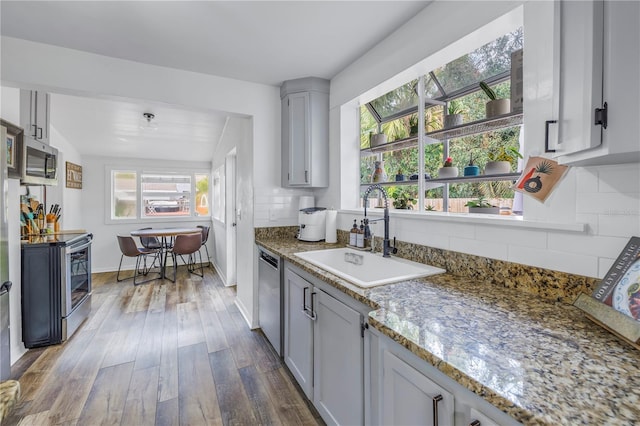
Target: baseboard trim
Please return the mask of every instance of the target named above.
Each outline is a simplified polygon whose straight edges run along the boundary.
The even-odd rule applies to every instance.
[[[244,319],[250,329],[254,329],[259,327],[253,327],[249,318],[248,311],[242,302],[236,297],[234,304],[235,303]]]

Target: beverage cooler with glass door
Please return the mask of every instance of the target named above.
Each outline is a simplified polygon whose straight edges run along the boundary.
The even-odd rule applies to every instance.
[[[60,343],[68,339],[81,325],[89,315],[91,307],[91,252],[92,234],[82,233],[78,234],[61,234],[36,236],[22,242],[22,328],[25,347],[30,348]]]

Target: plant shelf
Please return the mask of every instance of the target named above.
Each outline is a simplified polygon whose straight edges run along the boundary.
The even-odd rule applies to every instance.
[[[513,173],[487,175],[471,176],[460,176],[453,178],[434,178],[425,180],[425,189],[431,189],[439,187],[446,183],[463,183],[487,181],[516,181],[520,176],[521,172],[517,172]],[[377,182],[382,186],[418,185],[418,180],[406,180],[402,181]],[[360,187],[368,187],[376,184],[372,183],[361,183]]]
[[[425,144],[439,143],[444,140],[463,137],[514,126],[523,124],[523,112],[518,112],[462,124],[451,128],[427,132],[425,136]],[[372,148],[367,148],[361,149],[361,156],[369,156],[378,153],[410,148],[417,146],[418,140],[418,136],[413,136],[406,138],[397,140]]]
[[[516,171],[515,173],[497,174],[486,175],[470,176],[460,176],[453,178],[433,178],[428,181],[436,183],[466,183],[470,182],[493,181],[515,181],[520,177],[521,173]]]
[[[462,124],[451,128],[428,132],[426,136],[433,139],[442,141],[443,140],[458,138],[483,133],[494,130],[520,125],[523,123],[523,112],[517,112],[502,115],[490,118]]]
[[[361,183],[360,186],[362,188],[366,188],[370,186],[378,184],[384,187],[391,186],[395,186],[418,185],[418,180],[406,180],[402,181],[392,181],[372,183]],[[426,179],[424,181],[425,185],[424,189],[426,190],[440,187],[445,184],[439,181],[433,183],[434,179]]]

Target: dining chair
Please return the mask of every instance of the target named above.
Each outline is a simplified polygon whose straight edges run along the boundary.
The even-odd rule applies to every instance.
[[[211,266],[211,261],[210,257],[206,243],[207,243],[209,234],[210,228],[209,226],[200,225],[196,226],[201,229],[202,235],[202,242],[201,247],[202,245],[205,249],[207,256],[207,266]]]
[[[157,237],[153,236],[146,237],[142,236],[139,237],[142,246],[148,249],[158,249],[162,248],[162,245],[160,241]],[[152,229],[151,227],[147,227],[145,228],[141,228],[138,230],[147,230]]]
[[[169,251],[172,257],[174,269],[172,282],[176,282],[177,269],[178,265],[177,261],[177,257],[180,256],[186,264],[189,272],[202,277],[204,276],[204,271],[202,263],[202,258],[199,250],[202,244],[202,233],[195,233],[193,234],[180,234],[176,236],[172,247]],[[200,257],[200,266],[196,267],[197,264],[195,256],[196,252]],[[186,263],[183,256],[188,256]],[[200,273],[196,272],[198,269]]]
[[[152,278],[141,281],[136,281],[136,278],[140,276],[147,276],[158,258],[161,249],[150,249],[137,246],[132,236],[124,236],[118,235],[117,238],[121,253],[121,258],[116,279],[119,282],[131,278],[133,278],[134,285],[142,284],[158,278]],[[119,276],[121,269],[122,261],[125,256],[128,257],[136,257],[136,264],[133,277],[131,277],[120,279]],[[154,259],[150,266],[147,269],[147,256],[154,255]]]

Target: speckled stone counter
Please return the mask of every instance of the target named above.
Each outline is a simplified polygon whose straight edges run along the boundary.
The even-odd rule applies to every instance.
[[[369,319],[371,326],[405,347],[465,387],[524,424],[529,425],[587,424],[592,425],[623,425],[640,423],[640,352],[620,341],[585,318],[579,310],[567,304],[546,300],[518,289],[495,285],[490,282],[451,274],[446,274],[368,289],[361,289],[295,256],[296,252],[342,246],[319,243],[305,243],[289,238],[282,239],[257,236],[256,242],[356,299],[372,307]]]

